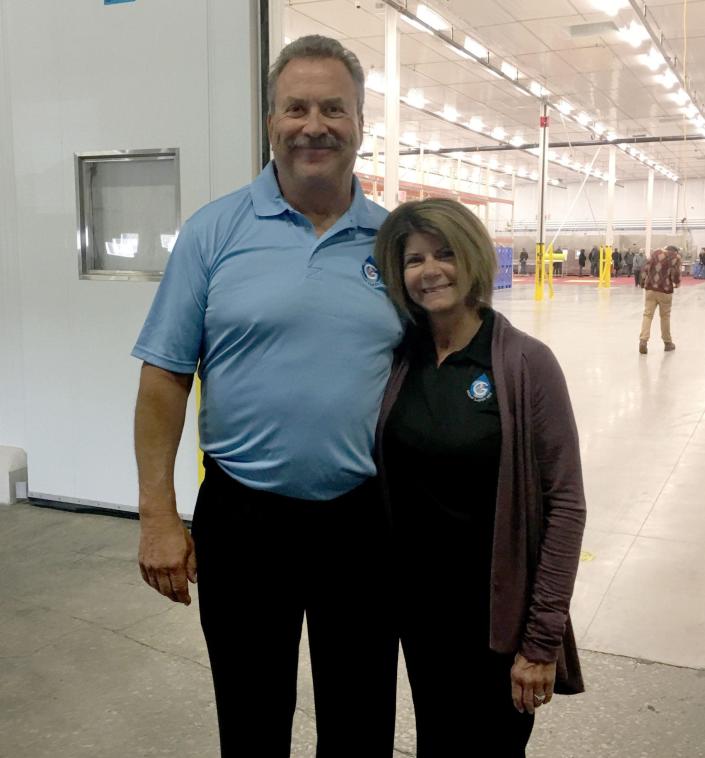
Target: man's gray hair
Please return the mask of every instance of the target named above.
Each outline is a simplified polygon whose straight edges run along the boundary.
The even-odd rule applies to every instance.
[[[365,87],[365,74],[357,56],[351,51],[342,46],[337,40],[319,35],[309,35],[296,39],[284,47],[270,70],[268,77],[268,108],[271,115],[275,109],[276,85],[280,74],[289,62],[296,59],[333,59],[338,60],[344,64],[351,76],[355,84],[357,92],[357,103],[358,117],[362,119],[363,114]]]
[[[677,253],[679,252],[679,248],[677,246],[673,245],[670,245],[666,247],[667,252],[668,251]]]

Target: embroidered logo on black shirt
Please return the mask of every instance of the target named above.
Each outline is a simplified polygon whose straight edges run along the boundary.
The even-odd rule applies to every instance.
[[[468,389],[467,394],[473,401],[480,402],[485,402],[493,396],[493,388],[490,379],[484,372],[481,376],[474,380]]]

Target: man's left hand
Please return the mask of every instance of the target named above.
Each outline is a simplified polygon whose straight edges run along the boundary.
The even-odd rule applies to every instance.
[[[556,672],[556,662],[551,663],[529,662],[522,654],[517,654],[511,671],[512,697],[515,708],[521,713],[526,712],[533,715],[536,708],[548,703],[552,699]]]

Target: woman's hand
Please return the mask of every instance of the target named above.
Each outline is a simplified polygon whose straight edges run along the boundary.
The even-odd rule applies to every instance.
[[[533,715],[536,708],[552,700],[556,671],[556,663],[533,663],[524,658],[521,654],[517,654],[511,671],[512,697],[515,708],[521,713],[525,711]]]

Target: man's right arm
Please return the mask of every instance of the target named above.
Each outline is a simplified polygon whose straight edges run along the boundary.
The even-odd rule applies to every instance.
[[[190,604],[187,579],[196,582],[196,569],[194,545],[189,533],[178,515],[174,485],[174,470],[176,455],[183,427],[188,396],[193,382],[193,375],[175,373],[144,362],[142,368],[135,414],[135,447],[139,479],[140,540],[139,555],[140,569],[144,580],[160,593],[175,601]]]

